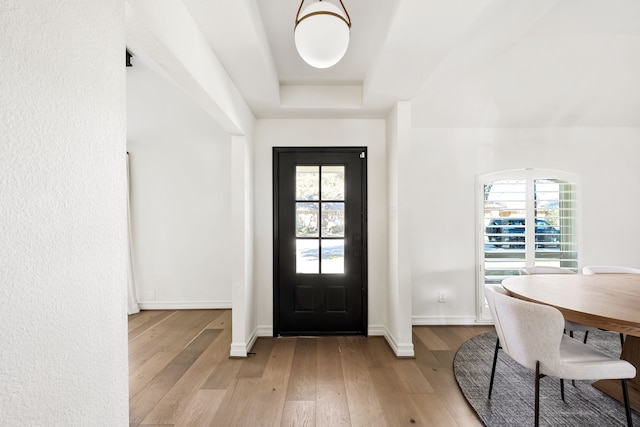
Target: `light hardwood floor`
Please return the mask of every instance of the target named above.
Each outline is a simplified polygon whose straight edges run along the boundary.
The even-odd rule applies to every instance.
[[[493,326],[418,326],[413,328],[416,359],[397,359],[383,337],[259,338],[247,359],[232,359],[228,357],[231,340],[231,310],[180,310],[176,311],[144,311],[129,318],[130,426],[305,426],[482,426],[460,391],[453,376],[452,363],[455,352],[464,341],[477,334],[492,330]]]

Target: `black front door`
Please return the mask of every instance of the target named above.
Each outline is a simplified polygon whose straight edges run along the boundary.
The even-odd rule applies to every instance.
[[[273,148],[274,173],[274,335],[367,334],[366,282],[366,148],[359,147],[339,148],[277,148]]]

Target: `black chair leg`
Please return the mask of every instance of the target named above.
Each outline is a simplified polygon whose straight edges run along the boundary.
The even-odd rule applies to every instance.
[[[625,409],[628,427],[632,427],[633,426],[633,422],[630,407],[628,392],[627,383],[625,379],[621,379],[623,395],[625,405]]]
[[[539,427],[539,390],[540,374],[540,370],[539,361],[536,362],[535,383],[535,406],[534,404],[535,410],[534,425],[535,427]]]
[[[590,331],[585,331],[584,337],[583,344],[586,344],[587,343],[588,333]]]
[[[565,380],[561,379],[560,380],[561,398],[564,403],[565,400],[564,385],[564,381]]]
[[[585,331],[584,343],[586,344],[587,335],[588,331]],[[569,335],[572,338],[574,338],[574,334],[572,330],[571,332],[570,330]],[[572,384],[575,388],[575,382],[576,381],[572,380]],[[563,400],[564,402],[564,397]]]
[[[500,348],[500,343],[499,338],[497,338],[494,352],[494,356],[493,360],[492,369],[490,380],[489,390],[488,395],[488,399],[491,399],[492,390],[493,386],[495,373],[496,365],[498,354],[498,352]]]

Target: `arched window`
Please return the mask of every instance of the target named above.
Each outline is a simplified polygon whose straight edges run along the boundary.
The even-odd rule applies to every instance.
[[[479,177],[478,232],[478,299],[479,305],[478,320],[491,320],[484,296],[484,286],[491,284],[500,284],[504,278],[519,274],[519,269],[526,266],[552,266],[568,268],[577,271],[579,263],[578,236],[578,179],[576,175],[557,171],[526,169],[484,175]]]

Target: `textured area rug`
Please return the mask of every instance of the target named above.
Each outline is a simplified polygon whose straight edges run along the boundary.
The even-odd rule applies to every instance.
[[[493,331],[475,337],[464,343],[457,352],[454,361],[454,373],[461,390],[484,424],[488,426],[519,426],[534,425],[534,372],[520,366],[500,350],[496,367],[496,372],[491,401],[487,397],[496,336]],[[626,418],[623,404],[594,388],[591,381],[575,381],[575,388],[570,381],[565,381],[565,402],[561,401],[559,379],[551,377],[543,377],[540,382],[540,426],[626,426]],[[610,332],[590,332],[587,344],[615,357],[619,357],[620,351],[619,334]],[[640,415],[633,410],[633,424],[640,426]],[[582,339],[581,333],[576,333],[576,338]]]

